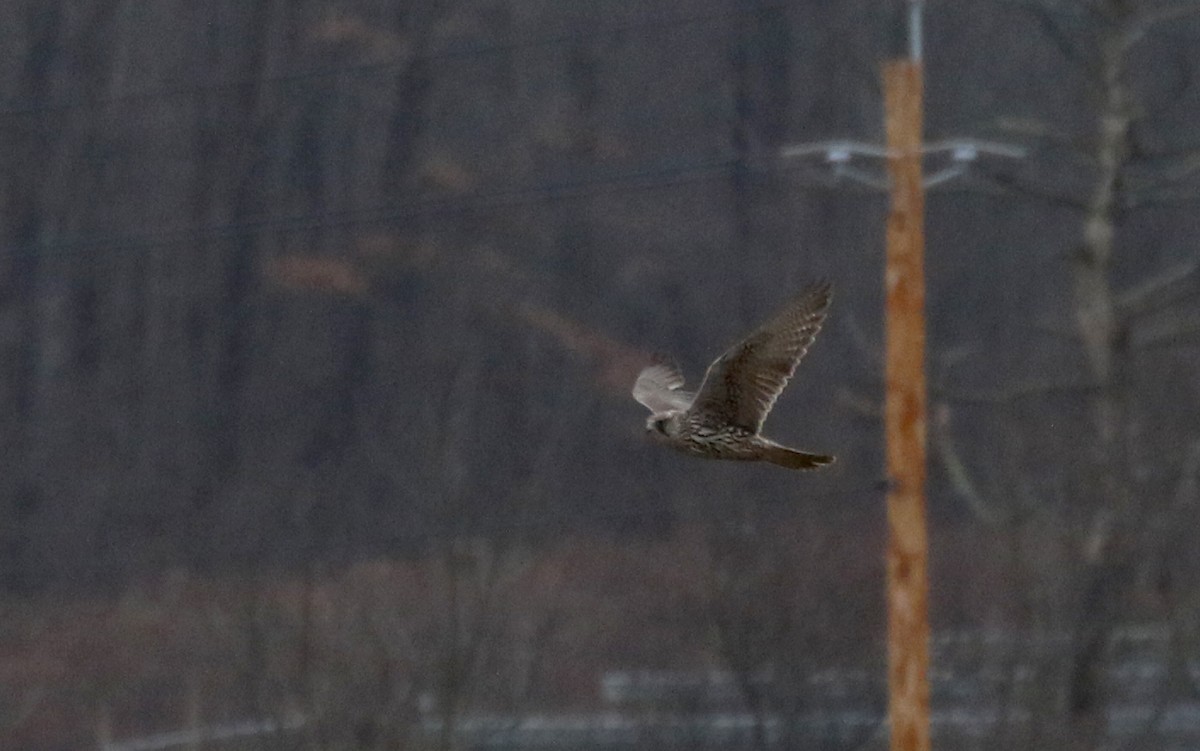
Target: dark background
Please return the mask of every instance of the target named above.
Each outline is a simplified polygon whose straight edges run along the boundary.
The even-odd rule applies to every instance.
[[[458,718],[599,708],[605,670],[672,670],[681,682],[711,669],[733,682],[719,709],[792,723],[828,693],[812,676],[853,665],[881,678],[883,489],[880,410],[884,192],[833,177],[820,158],[781,159],[782,146],[833,139],[883,140],[879,65],[901,48],[903,4],[836,2],[561,0],[328,1],[14,0],[0,5],[0,385],[4,471],[0,473],[0,736],[23,748],[64,748],[249,717],[303,717],[302,726],[247,747],[383,748],[460,745]],[[927,138],[982,137],[1028,148],[1022,161],[982,156],[966,176],[930,189],[927,220],[934,631],[970,644],[942,661],[944,676],[973,680],[970,697],[935,689],[935,707],[1019,707],[1026,719],[993,725],[975,747],[1101,748],[1118,707],[1146,709],[1124,743],[1162,749],[1173,713],[1197,712],[1200,352],[1196,232],[1200,227],[1200,6],[1190,0],[973,0],[930,3],[926,20]],[[631,380],[655,351],[677,356],[693,384],[720,351],[817,276],[837,285],[830,321],[766,426],[782,442],[840,457],[819,474],[691,460],[646,442]],[[654,711],[707,712],[669,690],[646,700]],[[878,717],[881,684],[870,679],[857,697]]]

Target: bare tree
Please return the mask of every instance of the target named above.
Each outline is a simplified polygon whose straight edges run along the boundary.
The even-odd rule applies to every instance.
[[[878,599],[872,596],[880,562],[872,557],[846,556],[842,541],[826,527],[813,527],[804,515],[741,504],[709,522],[706,540],[705,603],[717,657],[731,676],[753,721],[751,747],[757,749],[784,747],[847,749],[868,741],[877,727],[840,728],[836,736],[822,737],[818,728],[804,726],[812,717],[851,711],[874,710],[883,715],[882,685],[854,678],[878,670],[883,657],[863,645],[880,645]],[[831,577],[829,567],[835,558],[844,563]],[[852,527],[855,523],[842,520],[838,526]]]
[[[1185,299],[1195,298],[1198,263],[1185,259],[1147,270],[1145,245],[1138,240],[1139,214],[1197,193],[1197,144],[1174,143],[1164,152],[1152,118],[1170,105],[1148,103],[1139,88],[1140,54],[1169,22],[1196,24],[1200,10],[1192,3],[1146,3],[1111,0],[1056,2],[1031,1],[1013,3],[1034,17],[1085,83],[1090,119],[1061,128],[1039,121],[1011,119],[1000,123],[1011,133],[1023,133],[1036,144],[1043,159],[1086,166],[1083,177],[1051,179],[1038,173],[1036,157],[1029,170],[999,179],[1020,194],[1068,208],[1079,223],[1079,244],[1067,255],[1071,325],[1044,327],[1082,352],[1082,365],[1065,377],[1036,378],[989,394],[968,395],[945,388],[933,436],[951,484],[979,518],[1008,537],[1019,621],[1045,635],[1067,634],[1069,649],[1023,654],[1020,661],[1050,681],[1024,682],[1023,705],[1047,722],[1026,728],[1025,742],[1033,742],[1043,733],[1068,748],[1091,749],[1104,744],[1114,702],[1122,694],[1113,672],[1125,659],[1116,643],[1127,626],[1166,619],[1156,581],[1167,538],[1161,531],[1180,522],[1182,505],[1172,497],[1170,476],[1186,486],[1195,434],[1157,433],[1147,423],[1160,409],[1155,360],[1162,348],[1186,343],[1196,326]],[[951,429],[950,418],[977,399],[999,407],[1002,452],[989,455],[989,474],[979,478],[957,447],[965,421]],[[1071,416],[1076,405],[1085,407],[1081,420]],[[1132,268],[1139,281],[1121,282]]]

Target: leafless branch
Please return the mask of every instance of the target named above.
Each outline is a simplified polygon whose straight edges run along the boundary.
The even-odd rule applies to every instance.
[[[984,196],[992,198],[1003,199],[1023,198],[1010,189],[999,185],[993,179],[986,177],[981,178],[977,170],[967,170],[959,180],[948,182],[943,186],[938,186],[938,194],[943,195],[961,195]]]
[[[1153,28],[1167,22],[1179,20],[1191,15],[1200,15],[1200,5],[1194,2],[1177,2],[1156,9],[1145,11],[1137,15],[1121,35],[1121,43],[1124,50],[1128,50],[1140,43]]]
[[[1184,687],[1194,695],[1200,694],[1200,685],[1189,666],[1188,647],[1194,647],[1197,618],[1194,597],[1180,596],[1180,592],[1173,592],[1169,601],[1172,612],[1171,635],[1172,654],[1170,664],[1172,682]],[[1200,438],[1192,442],[1182,460],[1172,508],[1156,518],[1156,528],[1147,531],[1151,538],[1186,515],[1189,519],[1195,513],[1194,509],[1200,502]],[[1190,546],[1192,541],[1186,540],[1181,543]],[[1180,529],[1189,528],[1184,524]]]
[[[1039,119],[1026,117],[1000,117],[995,122],[995,127],[1012,136],[1033,139],[1040,143],[1060,148],[1069,152],[1082,155],[1087,152],[1087,138],[1081,135],[1069,133],[1058,129]]]
[[[1180,466],[1179,480],[1176,486],[1175,497],[1173,505],[1176,510],[1188,509],[1200,505],[1200,438],[1192,441],[1185,454]]]
[[[1146,327],[1135,331],[1133,335],[1133,345],[1135,349],[1143,350],[1179,344],[1194,337],[1200,336],[1200,320],[1179,320],[1152,327]]]
[[[879,375],[883,372],[882,351],[882,346],[880,342],[872,339],[852,310],[847,309],[842,318],[842,325],[849,334],[855,352],[859,357],[864,366],[873,374]]]
[[[978,346],[971,344],[949,346],[938,352],[936,360],[936,379],[939,383],[944,381],[953,368],[975,356],[980,351]]]
[[[997,389],[968,391],[969,390],[935,389],[935,393],[949,402],[991,404],[1009,404],[1020,399],[1042,396],[1057,393],[1080,393],[1092,391],[1098,388],[1097,384],[1085,381],[1067,382],[1058,382],[1047,380],[1035,380]]]
[[[1135,316],[1161,309],[1176,301],[1182,294],[1191,290],[1178,290],[1179,286],[1200,269],[1200,260],[1193,259],[1176,265],[1147,279],[1118,295],[1117,306],[1123,316]]]
[[[1180,204],[1190,204],[1200,201],[1200,187],[1192,188],[1193,187],[1174,186],[1152,191],[1129,192],[1122,204],[1125,209],[1138,209],[1154,207],[1176,206]]]
[[[1036,331],[1040,333],[1064,339],[1076,340],[1079,335],[1078,328],[1061,322],[1044,321],[1040,321],[1033,324],[1032,328]]]
[[[1084,211],[1088,208],[1086,200],[1071,196],[1056,190],[1050,186],[1030,179],[1013,175],[981,171],[976,174],[1007,194],[1028,198],[1077,211]]]
[[[852,413],[862,417],[879,420],[883,419],[882,408],[879,401],[849,388],[844,387],[838,389],[836,396],[837,403],[843,408]]]
[[[1169,167],[1159,168],[1153,178],[1147,178],[1131,181],[1130,191],[1132,198],[1131,202],[1137,202],[1140,196],[1153,197],[1162,193],[1183,187],[1189,182],[1200,176],[1200,150],[1191,150],[1174,157]],[[1160,157],[1153,160],[1157,162],[1168,157]]]
[[[1081,44],[1078,31],[1070,28],[1071,24],[1087,24],[1095,20],[1084,14],[1088,9],[1085,4],[1057,2],[1056,0],[1007,0],[1003,3],[1013,6],[1028,13],[1036,20],[1045,36],[1058,48],[1066,60],[1076,65],[1090,69],[1097,67],[1094,61],[1088,54],[1088,49]]]
[[[1005,515],[1001,513],[996,503],[985,498],[960,455],[951,434],[950,423],[950,407],[944,403],[934,406],[931,436],[935,451],[953,488],[966,502],[970,510],[976,517],[989,526],[997,526],[1005,520]]]

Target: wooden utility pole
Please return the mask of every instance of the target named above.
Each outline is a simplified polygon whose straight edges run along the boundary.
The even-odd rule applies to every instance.
[[[925,368],[924,189],[962,175],[978,157],[1021,158],[1027,154],[1021,147],[966,138],[923,143],[922,0],[906,0],[908,56],[889,61],[883,68],[886,145],[843,140],[792,145],[780,150],[785,159],[823,154],[836,176],[890,191],[891,205],[887,223],[885,281],[885,422],[888,540],[886,553],[888,622],[889,715],[891,751],[930,751],[930,720],[928,578],[928,541],[925,502],[927,405]],[[884,182],[851,162],[885,159],[889,178]],[[923,174],[922,156],[927,154],[950,158],[953,162],[930,175]]]
[[[888,544],[887,553],[888,648],[890,751],[929,751],[930,742],[929,642],[926,503],[926,383],[925,372],[924,193],[922,169],[922,68],[918,56],[888,62],[883,69],[888,164],[891,186],[891,206],[886,232],[885,403]]]

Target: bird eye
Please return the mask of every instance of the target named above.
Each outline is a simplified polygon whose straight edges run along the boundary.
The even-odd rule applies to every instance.
[[[655,429],[662,434],[666,435],[665,424],[665,420],[656,420],[654,424]]]

